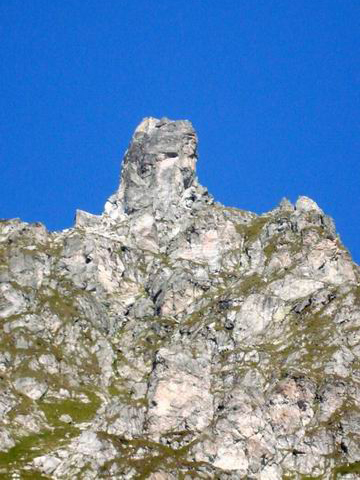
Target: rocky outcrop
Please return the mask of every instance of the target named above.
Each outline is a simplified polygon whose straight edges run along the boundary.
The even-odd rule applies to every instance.
[[[279,480],[284,479],[355,479],[360,477],[360,295],[359,270],[338,238],[333,222],[312,200],[301,196],[294,206],[284,199],[276,209],[262,215],[222,206],[199,183],[196,176],[197,137],[189,121],[147,118],[140,124],[125,155],[119,190],[110,197],[101,216],[78,211],[75,228],[50,233],[41,225],[12,220],[0,221],[0,372],[0,478],[98,479],[103,478],[168,480],[198,478]]]

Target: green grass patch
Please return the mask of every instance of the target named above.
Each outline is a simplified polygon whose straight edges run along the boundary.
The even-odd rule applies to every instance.
[[[25,465],[29,464],[35,457],[45,454],[64,446],[74,437],[81,432],[75,425],[66,424],[58,419],[63,414],[69,414],[75,423],[80,423],[90,421],[94,416],[100,405],[100,400],[94,392],[86,391],[86,394],[90,401],[88,404],[75,399],[54,400],[54,402],[46,402],[44,401],[34,402],[24,396],[20,405],[10,413],[12,418],[19,414],[29,414],[36,407],[43,411],[50,426],[50,428],[45,429],[38,433],[31,434],[17,439],[17,444],[6,452],[0,452],[0,478],[11,479],[12,472],[20,470],[22,479],[40,479],[52,478],[48,476],[43,476],[37,472],[24,470]],[[3,476],[3,472],[9,473],[8,477]]]
[[[9,478],[13,478],[10,476],[11,470],[18,469],[22,470],[21,478],[26,478],[23,475],[23,467],[30,462],[36,457],[47,453],[54,449],[58,448],[66,443],[80,431],[70,426],[66,426],[52,430],[47,430],[40,433],[28,435],[19,439],[15,446],[6,452],[0,452],[0,472],[3,470],[9,472]],[[49,478],[36,473],[36,476],[28,477],[29,478]]]
[[[346,474],[347,474],[353,473],[360,474],[360,462],[355,462],[345,465],[339,466],[334,468],[333,472],[334,476],[334,480],[336,480],[342,476]]]
[[[246,296],[252,293],[256,293],[260,291],[260,290],[264,285],[264,280],[257,274],[253,274],[253,275],[246,277],[244,277],[240,284],[236,287],[236,292],[233,292],[239,294]]]
[[[245,241],[250,244],[254,242],[261,232],[266,223],[270,220],[267,216],[260,216],[256,218],[249,224],[236,224],[235,226],[236,232],[245,237]]]
[[[95,415],[100,406],[101,402],[95,393],[91,392],[85,392],[91,402],[86,403],[76,399],[67,399],[51,402],[45,401],[39,402],[38,407],[45,413],[47,420],[52,426],[60,427],[65,424],[59,420],[59,416],[66,414],[71,416],[72,420],[76,423],[81,423],[90,421]]]
[[[51,295],[40,295],[40,306],[42,307],[47,305],[54,314],[58,315],[62,319],[67,319],[78,316],[79,312],[74,303],[74,294],[70,295],[62,295],[56,290],[52,290]]]
[[[176,449],[170,447],[159,443],[144,439],[126,440],[113,435],[105,434],[100,434],[103,438],[111,440],[114,445],[120,452],[119,458],[116,462],[120,468],[130,466],[136,469],[137,473],[134,479],[139,480],[144,480],[149,478],[150,474],[160,470],[164,471],[169,470],[176,470],[179,479],[183,478],[185,474],[195,474],[194,478],[202,478],[196,475],[196,469],[208,464],[201,462],[195,462],[187,459],[188,453],[194,441],[180,448]],[[103,467],[101,474],[105,475],[113,462],[111,461]],[[137,454],[138,450],[145,451],[143,458],[134,458]]]

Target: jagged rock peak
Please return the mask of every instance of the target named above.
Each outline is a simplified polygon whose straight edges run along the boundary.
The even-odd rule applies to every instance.
[[[166,118],[158,119],[151,117],[146,117],[136,129],[129,147],[124,157],[120,185],[118,192],[110,198],[105,211],[113,217],[120,211],[129,215],[141,211],[156,212],[158,218],[171,217],[180,206],[188,207],[188,197],[194,198],[203,196],[206,190],[198,184],[196,175],[197,147],[197,137],[191,123],[186,120],[173,121]]]
[[[278,207],[262,215],[214,204],[195,177],[196,137],[189,122],[149,119],[138,127],[125,157],[120,188],[107,204],[103,216],[79,211],[75,228],[50,233],[40,224],[27,224],[17,220],[0,220],[0,479],[35,478],[93,480],[97,478],[167,480],[196,478],[226,480],[281,480],[288,479],[357,480],[360,476],[360,274],[337,236],[332,222],[312,199],[300,196],[295,205],[284,199]]]

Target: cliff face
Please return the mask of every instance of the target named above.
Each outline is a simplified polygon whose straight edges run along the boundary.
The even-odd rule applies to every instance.
[[[137,128],[124,160],[119,190],[109,198],[101,217],[78,211],[75,228],[50,234],[41,224],[27,224],[15,219],[0,222],[0,317],[1,321],[0,478],[98,479],[103,478],[168,480],[198,478],[279,480],[284,479],[360,479],[360,299],[359,270],[337,238],[333,223],[312,200],[301,196],[294,206],[286,201],[269,213],[261,215],[221,206],[196,179],[196,134],[189,122],[147,118]]]

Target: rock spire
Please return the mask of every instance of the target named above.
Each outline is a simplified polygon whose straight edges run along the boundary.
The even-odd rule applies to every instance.
[[[110,198],[105,211],[114,217],[120,211],[128,215],[140,212],[156,213],[157,218],[170,218],[177,214],[180,205],[187,206],[187,198],[202,195],[205,189],[199,186],[196,175],[197,149],[197,136],[190,122],[186,120],[173,121],[166,118],[158,119],[151,117],[146,117],[136,129],[123,161],[120,186],[118,192]]]

